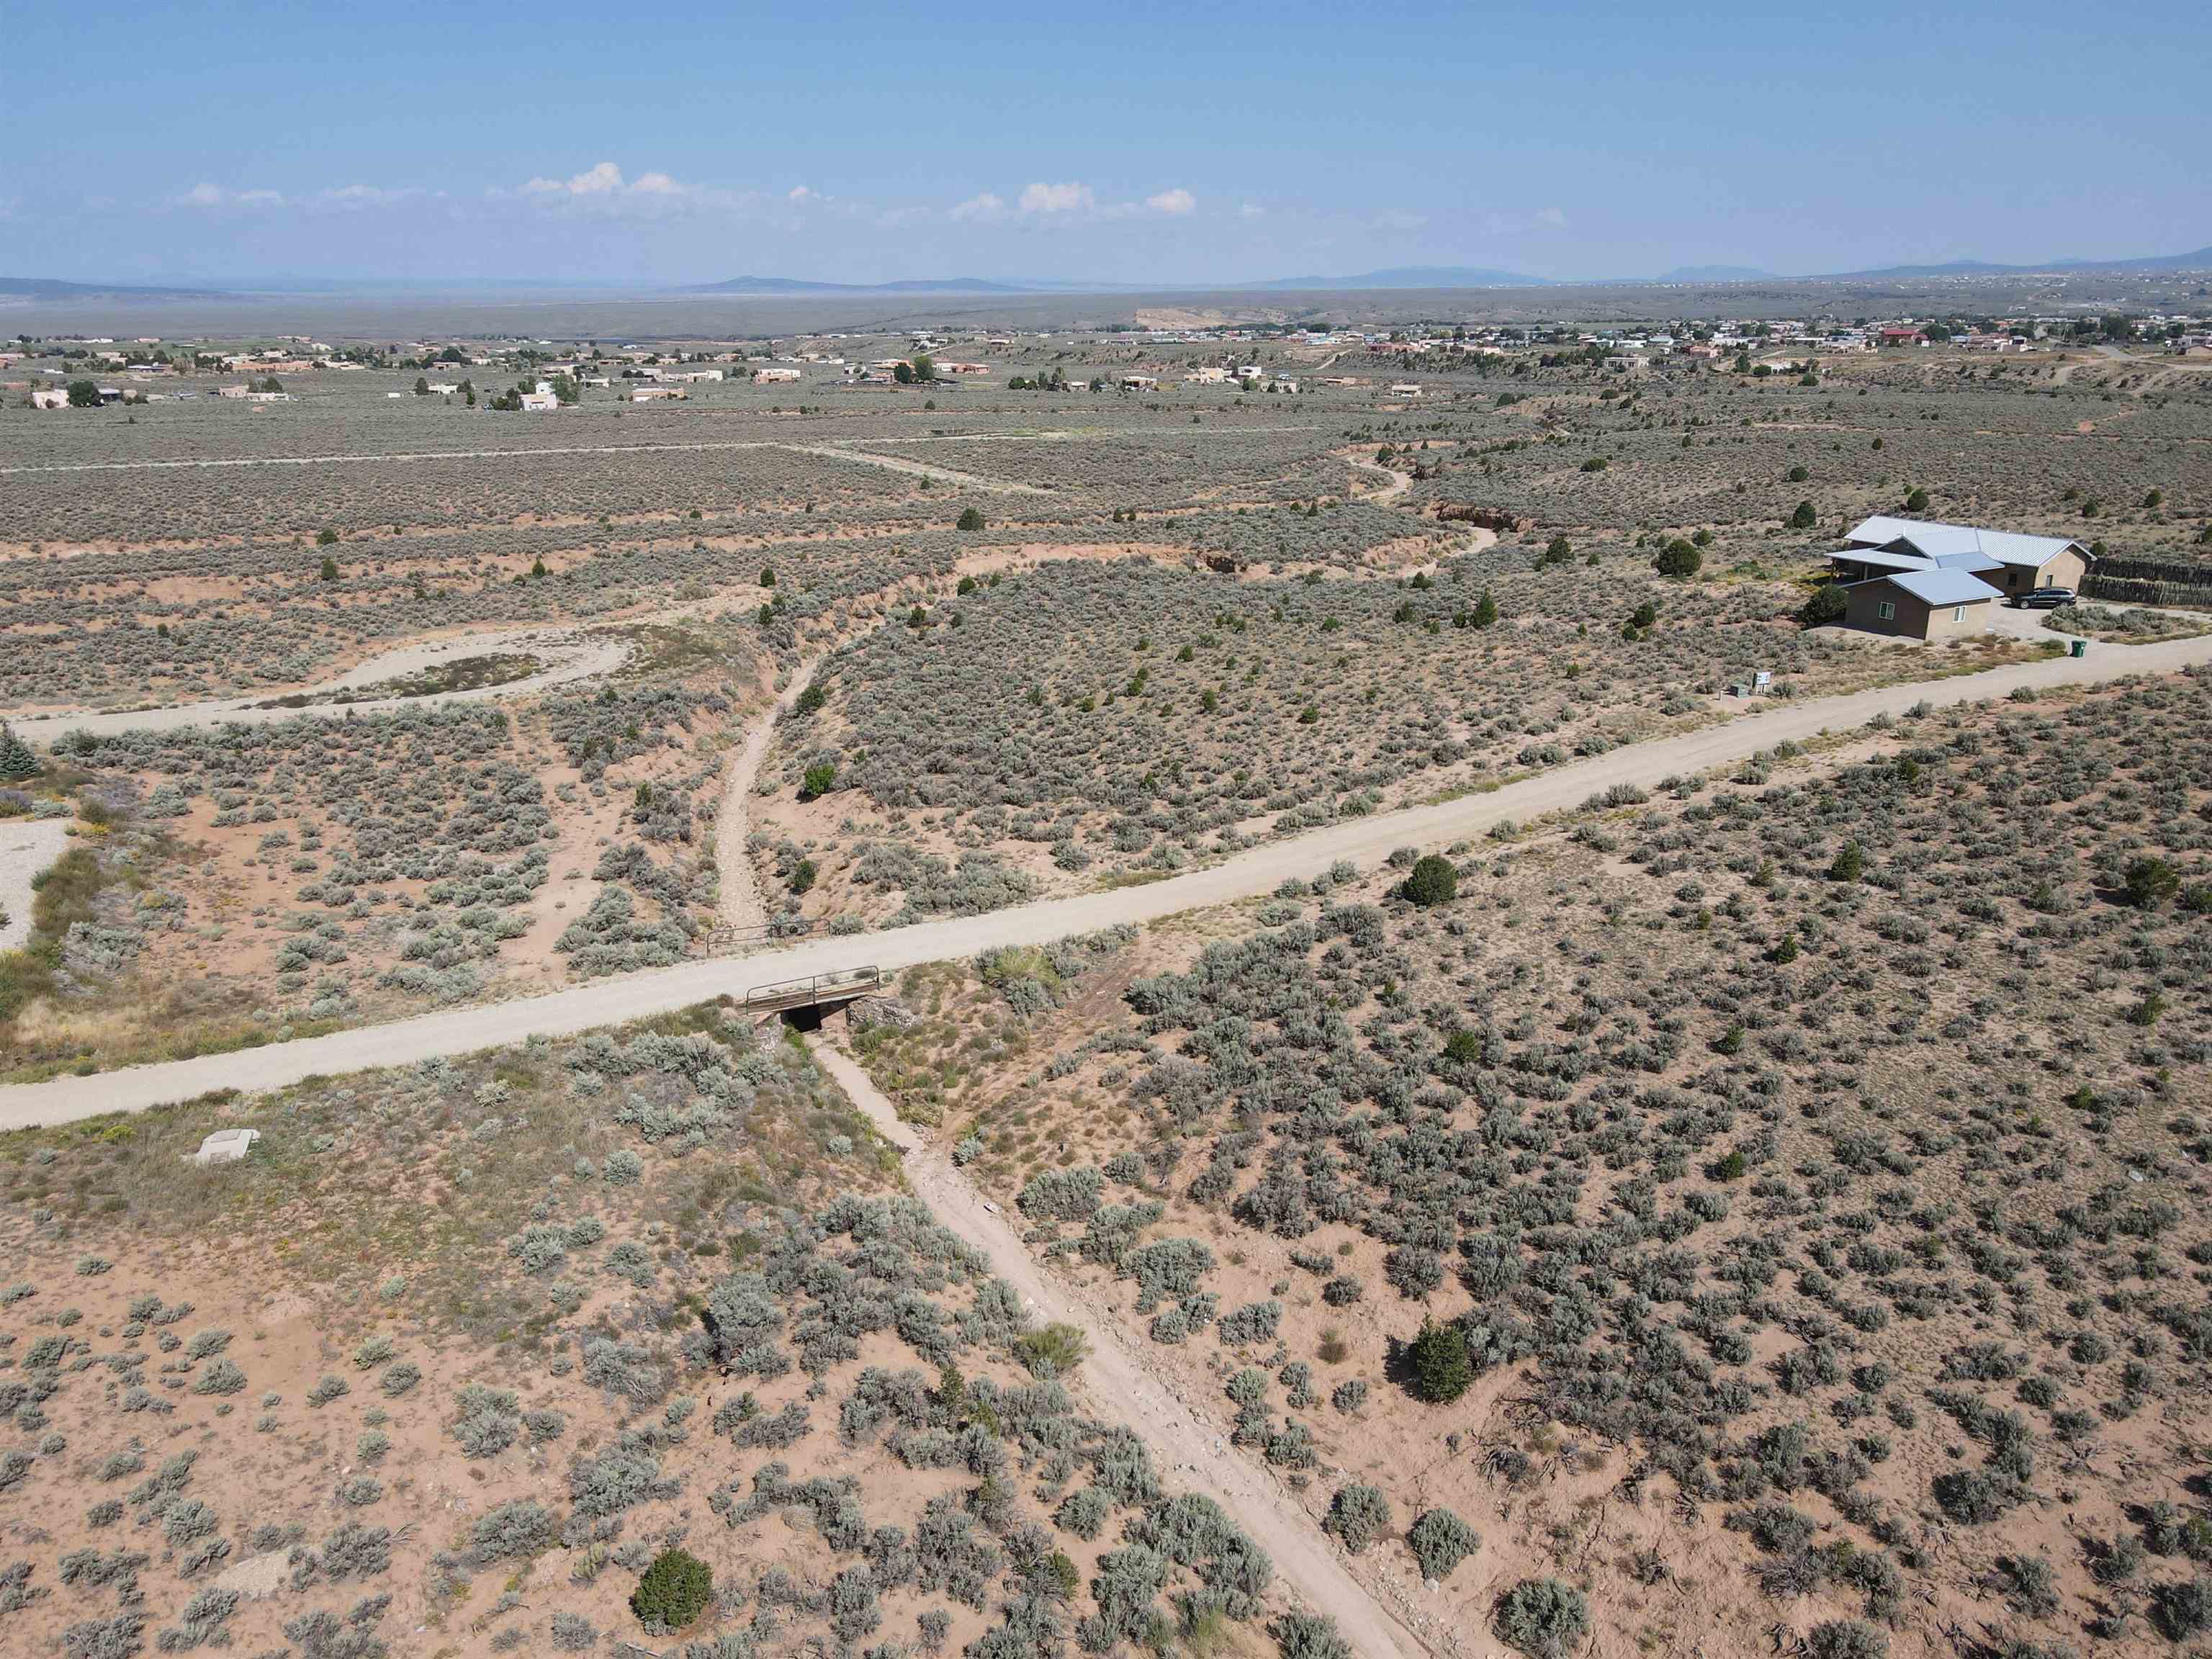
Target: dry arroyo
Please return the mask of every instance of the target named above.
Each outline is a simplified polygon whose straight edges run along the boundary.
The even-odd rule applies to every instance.
[[[899,1120],[893,1107],[860,1066],[827,1042],[809,1043],[816,1060],[890,1142],[902,1150],[908,1184],[941,1223],[987,1256],[992,1271],[1014,1288],[1033,1319],[1080,1328],[1090,1351],[1075,1381],[1094,1412],[1135,1429],[1182,1484],[1203,1492],[1222,1505],[1273,1559],[1279,1571],[1315,1611],[1333,1618],[1361,1659],[1399,1659],[1421,1650],[1350,1572],[1297,1504],[1233,1449],[1123,1340],[1114,1316],[1048,1274],[1032,1256],[1013,1226],[951,1164],[941,1147]]]
[[[743,744],[732,758],[715,820],[715,857],[719,884],[718,917],[721,927],[741,932],[765,929],[769,920],[745,845],[750,830],[748,800],[779,720],[788,714],[811,683],[821,659],[818,656],[806,659],[793,674],[781,695],[747,726]]]
[[[1878,715],[1897,716],[1918,702],[1939,707],[2012,693],[2212,667],[2212,635],[2130,647],[2097,646],[2083,659],[2056,659],[1829,698],[1753,705],[1752,712],[1675,737],[1626,747],[1491,791],[1337,823],[1241,853],[1204,868],[1147,884],[1079,895],[869,935],[811,938],[780,951],[683,963],[487,1007],[450,1011],[259,1048],[0,1089],[0,1130],[149,1108],[224,1087],[254,1091],[284,1086],[302,1078],[411,1063],[637,1019],[769,981],[873,964],[889,969],[971,956],[996,946],[1029,945],[1266,895],[1291,876],[1308,876],[1340,859],[1370,867],[1401,845],[1437,846],[1575,806],[1618,784],[1649,788],[1668,776],[1730,764],[1778,742],[1856,729]]]

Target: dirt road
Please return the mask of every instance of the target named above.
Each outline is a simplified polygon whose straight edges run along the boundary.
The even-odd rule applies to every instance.
[[[2094,644],[2082,660],[2061,658],[1830,698],[1751,704],[1738,716],[1672,738],[1637,744],[1495,789],[1334,824],[1247,850],[1202,868],[1149,884],[1095,891],[872,934],[811,937],[781,950],[650,969],[490,1006],[451,1010],[256,1049],[0,1089],[0,1129],[142,1109],[222,1087],[259,1092],[307,1076],[402,1065],[636,1019],[775,980],[874,964],[888,969],[971,956],[999,945],[1029,945],[1267,894],[1290,876],[1308,876],[1341,858],[1370,868],[1399,846],[1434,847],[1480,836],[1494,826],[1575,807],[1617,783],[1650,788],[1665,777],[1731,764],[1777,742],[1858,728],[1877,714],[1899,715],[1921,700],[1936,706],[2003,696],[2017,688],[2043,689],[2212,667],[2212,635],[2130,647]]]
[[[1413,480],[1410,476],[1366,459],[1350,459],[1347,463],[1351,467],[1382,479],[1382,487],[1360,498],[1370,504],[1383,504],[1403,495],[1410,489]]]
[[[1133,1350],[1114,1313],[1047,1273],[1030,1254],[1014,1226],[953,1168],[942,1148],[904,1124],[860,1066],[829,1043],[813,1037],[807,1045],[823,1067],[890,1143],[902,1150],[908,1185],[940,1222],[986,1255],[993,1272],[1012,1286],[1036,1322],[1071,1323],[1085,1331],[1091,1349],[1073,1382],[1093,1413],[1131,1426],[1147,1442],[1171,1486],[1212,1496],[1272,1558],[1279,1575],[1312,1610],[1333,1617],[1360,1659],[1409,1659],[1424,1650],[1352,1574],[1299,1506],[1254,1466]]]
[[[492,629],[402,645],[380,652],[340,675],[295,694],[274,692],[140,710],[15,716],[10,725],[45,747],[66,732],[82,731],[101,737],[136,731],[162,732],[228,725],[258,725],[302,718],[337,719],[518,696],[607,674],[628,662],[632,648],[619,636],[562,627]],[[350,702],[267,706],[283,695],[317,697],[380,685],[461,659],[497,653],[532,656],[543,664],[536,672],[511,681],[465,690]]]

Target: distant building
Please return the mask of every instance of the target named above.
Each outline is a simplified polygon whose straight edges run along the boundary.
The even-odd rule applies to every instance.
[[[559,409],[560,404],[556,394],[549,389],[520,393],[520,410],[526,412],[551,412]]]
[[[64,387],[34,387],[31,393],[33,408],[42,410],[64,409],[69,406],[68,394]]]
[[[1403,398],[1419,398],[1422,395],[1422,390],[1418,385],[1411,383],[1401,383],[1391,386],[1389,389],[1389,396]]]
[[[1135,390],[1150,390],[1157,388],[1158,381],[1156,377],[1134,374],[1121,376],[1119,383],[1122,388]]]
[[[769,367],[754,370],[753,380],[760,383],[794,383],[803,380],[803,372],[798,368]]]

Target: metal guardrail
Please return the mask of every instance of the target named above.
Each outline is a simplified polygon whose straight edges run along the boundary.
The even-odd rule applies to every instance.
[[[848,1000],[880,992],[889,981],[880,967],[867,965],[860,968],[774,982],[751,988],[745,994],[744,1006],[748,1012],[784,1012],[830,1001]]]
[[[774,944],[778,937],[772,927],[715,927],[706,936],[706,947],[708,954],[716,954],[743,947]]]

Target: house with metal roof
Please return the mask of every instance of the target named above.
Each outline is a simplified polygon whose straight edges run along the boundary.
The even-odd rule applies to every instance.
[[[1936,567],[1886,571],[1842,585],[1846,605],[1842,625],[1859,630],[1899,637],[1933,640],[1962,637],[1985,632],[1998,592],[1983,576],[1965,569]]]
[[[1846,546],[1832,556],[1838,580],[1860,581],[1900,571],[1947,568],[1968,571],[1982,577],[1996,592],[2010,596],[2051,586],[2077,588],[2094,560],[2089,550],[2077,540],[1875,514],[1846,533]]]

